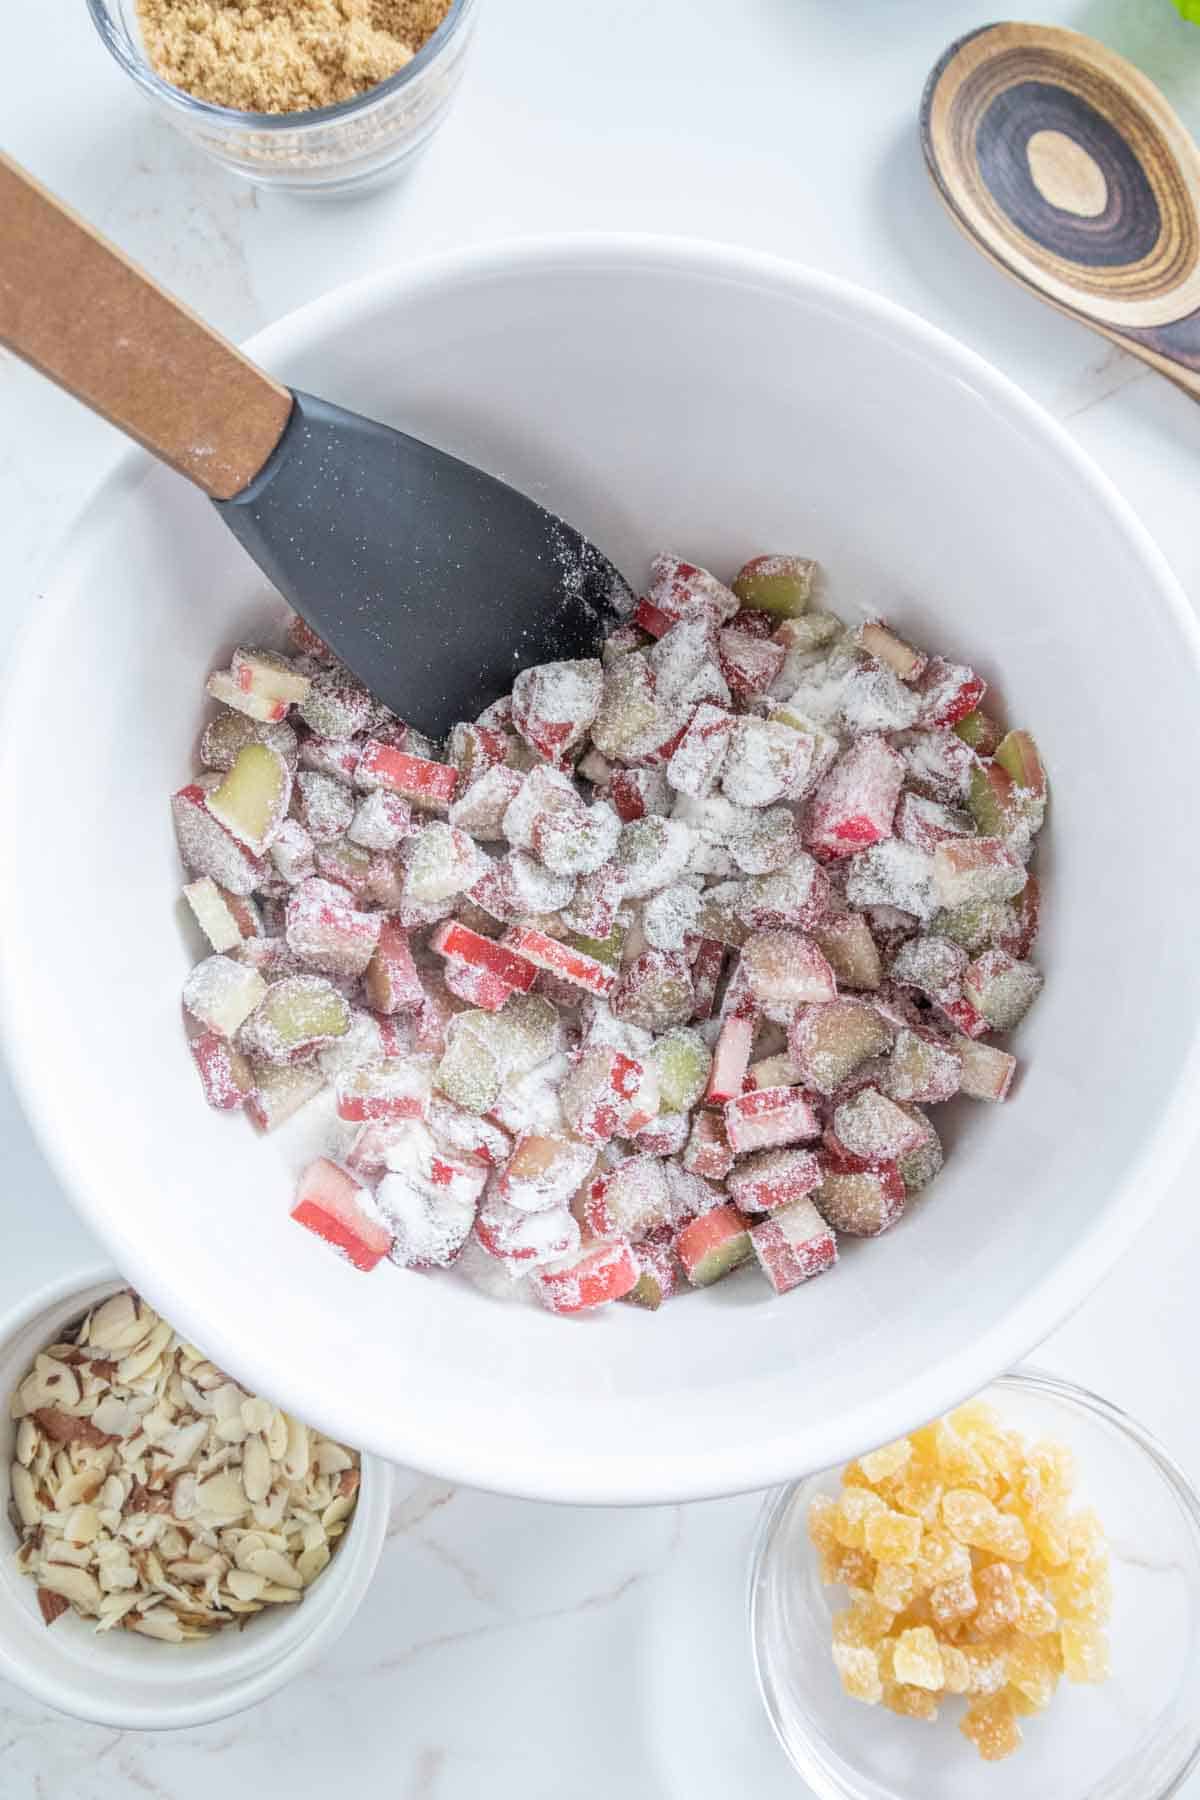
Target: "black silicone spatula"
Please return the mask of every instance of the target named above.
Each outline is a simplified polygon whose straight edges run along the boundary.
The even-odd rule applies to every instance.
[[[510,689],[516,669],[547,660],[594,655],[607,628],[632,602],[628,586],[606,557],[569,525],[503,482],[410,436],[274,382],[9,161],[0,156],[0,341],[195,483],[281,593],[380,699],[402,718],[437,737]]]

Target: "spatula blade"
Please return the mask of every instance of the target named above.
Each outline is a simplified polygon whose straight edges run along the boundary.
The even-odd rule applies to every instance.
[[[233,500],[214,503],[225,522],[276,587],[347,665],[401,718],[437,738],[509,691],[518,669],[549,660],[595,656],[606,632],[633,604],[628,585],[607,558],[574,528],[503,482],[408,435],[299,392],[291,418],[275,453],[255,481]]]

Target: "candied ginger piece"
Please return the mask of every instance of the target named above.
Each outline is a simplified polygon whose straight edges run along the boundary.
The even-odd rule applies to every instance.
[[[885,1687],[883,1702],[890,1710],[902,1716],[934,1723],[940,1715],[936,1697],[931,1691],[915,1686],[898,1684]]]
[[[1007,1683],[1036,1710],[1044,1710],[1053,1698],[1059,1680],[1059,1659],[1055,1652],[1058,1644],[1052,1639],[1036,1640],[1017,1636],[1007,1643],[1005,1653]]]
[[[1014,1484],[1017,1497],[1028,1512],[1039,1515],[1049,1506],[1066,1498],[1073,1489],[1075,1478],[1074,1455],[1068,1446],[1054,1440],[1038,1440],[1025,1451],[1019,1466]]]
[[[865,1544],[865,1528],[869,1516],[883,1513],[888,1510],[884,1501],[870,1490],[856,1487],[844,1490],[839,1499],[834,1529],[838,1542],[847,1548],[863,1548]]]
[[[994,1435],[1001,1430],[1000,1416],[991,1404],[980,1399],[975,1399],[960,1406],[947,1415],[946,1423],[964,1438],[985,1437]]]
[[[869,1482],[874,1484],[888,1477],[896,1474],[911,1462],[913,1453],[911,1443],[906,1437],[883,1446],[863,1456],[860,1460],[860,1465]]]
[[[1065,1506],[1060,1500],[1044,1505],[1026,1521],[1034,1555],[1047,1569],[1056,1570],[1065,1567],[1070,1559],[1070,1547],[1068,1537],[1069,1522]]]
[[[916,1515],[928,1525],[937,1521],[943,1492],[943,1485],[934,1472],[917,1460],[914,1451],[914,1458],[892,1490],[891,1498],[896,1509]]]
[[[930,1610],[937,1624],[944,1629],[951,1627],[968,1618],[975,1612],[978,1602],[978,1598],[970,1575],[960,1575],[951,1580],[937,1584],[929,1593]]]
[[[1016,1751],[1022,1742],[1022,1735],[1016,1711],[1011,1698],[1007,1693],[999,1692],[989,1697],[971,1701],[958,1728],[975,1746],[982,1758],[987,1761],[1001,1760]]]
[[[934,1631],[927,1625],[901,1631],[896,1641],[893,1660],[897,1682],[935,1692],[940,1692],[944,1684],[944,1672],[940,1646]]]
[[[833,1565],[832,1581],[844,1585],[853,1590],[869,1591],[872,1587],[876,1573],[874,1560],[864,1548],[842,1548],[838,1550]]]
[[[807,1527],[810,1540],[819,1550],[831,1550],[836,1546],[835,1521],[837,1503],[830,1495],[818,1494],[810,1504],[807,1516]]]
[[[940,1645],[943,1667],[944,1691],[951,1694],[959,1695],[968,1693],[970,1678],[970,1666],[964,1652],[955,1645],[944,1642]]]
[[[1060,1636],[1064,1673],[1068,1680],[1077,1683],[1102,1683],[1110,1673],[1109,1647],[1105,1634],[1094,1625],[1082,1621],[1068,1620],[1061,1625]]]
[[[934,1454],[936,1463],[948,1488],[976,1488],[981,1492],[987,1492],[991,1485],[989,1472],[986,1465],[974,1447],[951,1427],[947,1421],[941,1420],[934,1428]]]
[[[890,1562],[881,1562],[877,1569],[872,1591],[873,1596],[878,1603],[893,1613],[901,1612],[912,1603],[915,1589],[913,1570],[909,1565]]]
[[[1005,1512],[996,1512],[986,1531],[978,1540],[979,1547],[998,1557],[1010,1562],[1023,1562],[1029,1557],[1031,1546],[1026,1528],[1019,1517]]]
[[[835,1642],[833,1649],[833,1660],[842,1681],[843,1689],[849,1697],[871,1705],[878,1704],[883,1696],[883,1686],[880,1678],[878,1658],[874,1650],[869,1647]]]
[[[943,1495],[941,1510],[944,1524],[954,1537],[961,1543],[983,1547],[993,1528],[998,1515],[992,1502],[986,1495],[970,1489],[952,1488]]]
[[[917,1560],[921,1549],[922,1531],[920,1521],[908,1515],[886,1509],[871,1512],[866,1516],[864,1526],[864,1542],[867,1549],[879,1562],[911,1564]]]
[[[1049,1597],[1063,1620],[1103,1624],[1110,1618],[1112,1594],[1110,1573],[1105,1562],[1094,1566],[1078,1566],[1071,1562],[1067,1568],[1051,1575],[1048,1581]]]
[[[1033,1581],[1020,1572],[1014,1572],[1014,1585],[1020,1610],[1016,1622],[1017,1631],[1028,1637],[1040,1637],[1057,1629],[1058,1620],[1055,1608]]]
[[[852,1605],[834,1617],[833,1636],[835,1641],[846,1644],[875,1646],[890,1632],[893,1620],[892,1612],[878,1603],[870,1593],[856,1594]],[[864,1552],[852,1552],[853,1555],[864,1556]]]
[[[975,1574],[975,1584],[979,1602],[974,1619],[975,1629],[982,1638],[992,1637],[1009,1626],[1015,1625],[1020,1615],[1020,1605],[1011,1568],[1002,1560],[979,1570]]]
[[[925,1531],[915,1569],[918,1593],[927,1591],[933,1587],[972,1574],[972,1562],[969,1549],[939,1525]]]
[[[968,1686],[966,1690],[971,1695],[987,1697],[998,1693],[1004,1688],[1006,1678],[1006,1663],[1003,1649],[993,1645],[965,1643],[958,1646],[968,1666]]]

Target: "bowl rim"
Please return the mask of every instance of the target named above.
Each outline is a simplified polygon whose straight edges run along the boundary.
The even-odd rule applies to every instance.
[[[826,1468],[943,1412],[1014,1365],[1073,1311],[1132,1246],[1197,1137],[1192,1095],[1200,1081],[1200,1017],[1156,1123],[1134,1155],[1130,1171],[1071,1251],[1008,1312],[943,1365],[934,1365],[816,1428],[805,1427],[802,1451],[792,1433],[765,1436],[752,1447],[720,1452],[705,1447],[665,1463],[611,1454],[506,1465],[503,1447],[409,1435],[403,1410],[389,1421],[348,1412],[340,1425],[296,1388],[284,1354],[213,1329],[199,1306],[178,1295],[162,1309],[188,1331],[204,1336],[215,1359],[252,1372],[253,1383],[333,1434],[440,1479],[532,1500],[591,1505],[670,1504],[764,1489],[796,1476],[799,1467]],[[764,252],[716,241],[660,234],[583,232],[514,238],[462,248],[348,282],[296,309],[246,340],[243,350],[265,367],[336,332],[352,331],[356,315],[450,287],[566,272],[692,276],[780,291],[850,316],[962,383],[1016,432],[1054,454],[1121,534],[1200,674],[1200,624],[1170,566],[1129,503],[1060,422],[979,354],[901,305],[846,280]],[[36,1002],[36,972],[13,954],[12,886],[0,881],[0,1043],[31,1128],[73,1203],[131,1279],[153,1301],[163,1279],[107,1204],[101,1180],[18,1052],[17,1020]],[[0,845],[13,831],[16,695],[70,610],[64,571],[86,556],[91,537],[153,468],[147,453],[133,449],[123,455],[86,504],[58,551],[36,608],[29,607],[10,651],[0,696]]]
[[[113,58],[146,95],[204,124],[231,130],[269,132],[300,131],[349,120],[400,90],[423,74],[473,13],[478,0],[450,0],[445,16],[411,59],[392,75],[352,98],[323,107],[283,113],[266,113],[237,109],[201,99],[159,76],[145,56],[132,52],[115,20],[112,0],[86,0],[88,13],[100,39]]]
[[[194,1728],[236,1715],[271,1697],[332,1648],[358,1613],[375,1575],[387,1534],[394,1481],[392,1465],[368,1452],[360,1452],[361,1487],[351,1526],[363,1526],[357,1534],[347,1531],[345,1543],[317,1581],[337,1572],[325,1610],[303,1627],[303,1604],[293,1610],[299,1630],[290,1631],[272,1655],[246,1656],[253,1634],[226,1633],[232,1653],[228,1672],[210,1670],[200,1687],[188,1681],[188,1670],[182,1662],[173,1671],[165,1661],[163,1671],[178,1677],[150,1701],[130,1701],[65,1657],[52,1671],[30,1663],[11,1647],[6,1627],[0,1626],[0,1673],[32,1698],[70,1717],[114,1729],[148,1731]],[[77,1300],[81,1307],[97,1304],[100,1292],[118,1292],[131,1284],[112,1263],[104,1261],[71,1268],[20,1299],[0,1317],[0,1353],[46,1316]]]
[[[764,1495],[747,1564],[747,1621],[750,1655],[758,1695],[780,1749],[819,1800],[869,1800],[878,1792],[874,1785],[855,1786],[831,1772],[811,1741],[811,1734],[798,1730],[790,1741],[776,1702],[776,1683],[762,1653],[759,1631],[762,1571],[786,1510],[803,1487],[831,1471],[815,1470]],[[1174,1496],[1200,1549],[1200,1492],[1179,1463],[1148,1428],[1127,1411],[1090,1388],[1037,1365],[1029,1364],[1005,1371],[985,1385],[989,1388],[1009,1389],[1048,1397],[1072,1410],[1092,1415],[1110,1432],[1134,1444]],[[1147,1800],[1164,1800],[1176,1793],[1200,1761],[1200,1719],[1169,1777]],[[1096,1792],[1097,1800],[1104,1800],[1108,1777]]]

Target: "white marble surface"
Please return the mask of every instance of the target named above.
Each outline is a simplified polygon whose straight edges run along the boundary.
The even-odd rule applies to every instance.
[[[426,159],[404,184],[355,201],[313,202],[259,194],[208,166],[146,112],[92,35],[82,0],[40,0],[9,8],[0,83],[4,146],[230,335],[244,334],[342,280],[450,245],[546,230],[631,227],[730,238],[837,271],[917,309],[991,357],[1064,420],[1132,500],[1200,605],[1200,411],[1162,379],[1024,296],[985,265],[950,228],[926,186],[914,116],[925,72],[947,41],[995,14],[980,0],[487,0],[459,107]],[[405,1476],[379,1580],[350,1633],[321,1667],[256,1712],[193,1733],[135,1736],[75,1725],[0,1686],[0,1794],[50,1800],[200,1799],[217,1789],[232,1796],[351,1790],[411,1800],[597,1800],[617,1790],[641,1800],[780,1799],[799,1790],[758,1709],[745,1647],[744,1570],[758,1499],[640,1512],[566,1511],[505,1501]],[[1190,1172],[1167,1199],[1136,1254],[1039,1352],[1039,1360],[1103,1391],[1144,1418],[1200,1479],[1200,1420],[1191,1399],[1200,1234]],[[0,353],[0,651],[35,598],[56,541],[117,448],[111,432]],[[3,1088],[0,1099],[6,1204],[0,1307],[41,1279],[88,1259],[92,1250]],[[1177,20],[1167,0],[1042,0],[1040,15],[1093,33],[1140,62],[1200,132],[1200,33]],[[1136,659],[1137,596],[1130,596],[1130,655]]]

